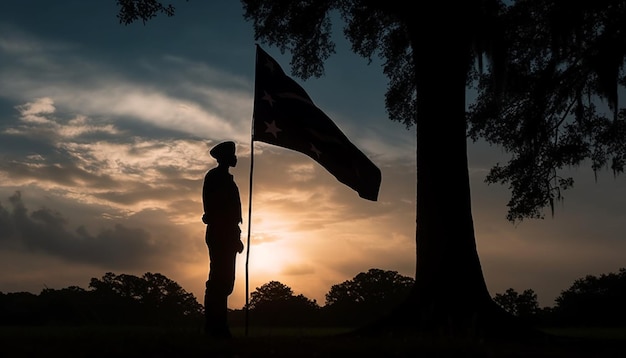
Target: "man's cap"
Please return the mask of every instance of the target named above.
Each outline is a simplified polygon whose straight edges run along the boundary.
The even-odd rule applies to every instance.
[[[210,155],[216,159],[221,159],[230,157],[235,156],[235,143],[231,141],[227,141],[218,144],[211,149],[210,151]]]

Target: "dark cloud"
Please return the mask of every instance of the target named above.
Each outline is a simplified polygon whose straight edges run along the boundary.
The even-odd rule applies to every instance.
[[[70,262],[91,264],[112,269],[122,270],[143,267],[160,260],[166,256],[176,256],[176,246],[168,245],[167,240],[157,239],[149,232],[143,228],[131,227],[121,223],[117,223],[94,234],[89,233],[85,226],[79,226],[73,230],[69,227],[69,221],[62,214],[47,207],[42,207],[29,213],[22,200],[21,192],[17,192],[9,198],[10,208],[4,207],[0,201],[0,245],[7,247],[41,253],[61,258]]]
[[[11,127],[15,122],[4,117],[0,116],[0,150],[1,156],[7,160],[14,158],[18,158],[39,153],[49,153],[54,152],[55,148],[52,144],[47,141],[42,141],[38,138],[30,138],[28,137],[11,135],[3,132],[3,130]]]

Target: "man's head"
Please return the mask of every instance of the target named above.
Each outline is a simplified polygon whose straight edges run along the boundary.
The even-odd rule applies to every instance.
[[[219,164],[224,164],[233,167],[235,167],[237,163],[237,158],[235,154],[235,143],[231,141],[226,141],[221,143],[220,143],[213,147],[210,151],[210,155],[216,159]]]

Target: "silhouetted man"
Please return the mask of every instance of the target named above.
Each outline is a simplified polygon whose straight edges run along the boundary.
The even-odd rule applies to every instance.
[[[237,158],[235,154],[235,142],[228,141],[219,144],[210,150],[210,155],[217,160],[218,166],[208,171],[204,179],[203,192],[203,201],[204,213],[202,220],[207,226],[205,239],[208,247],[210,263],[204,301],[205,311],[205,331],[212,336],[222,338],[230,338],[231,334],[227,322],[227,299],[234,289],[236,254],[243,252],[243,244],[240,238],[241,232],[239,225],[242,221],[241,204],[238,188],[232,176],[229,172],[229,167],[235,167],[237,163]]]

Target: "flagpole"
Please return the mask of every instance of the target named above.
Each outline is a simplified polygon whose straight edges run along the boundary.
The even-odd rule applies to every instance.
[[[251,132],[251,139],[250,146],[251,150],[250,159],[249,191],[248,214],[248,225],[247,240],[246,251],[245,274],[245,336],[248,336],[249,316],[249,262],[251,227],[252,219],[251,215],[252,211],[252,197],[253,179],[254,157],[254,138]]]

